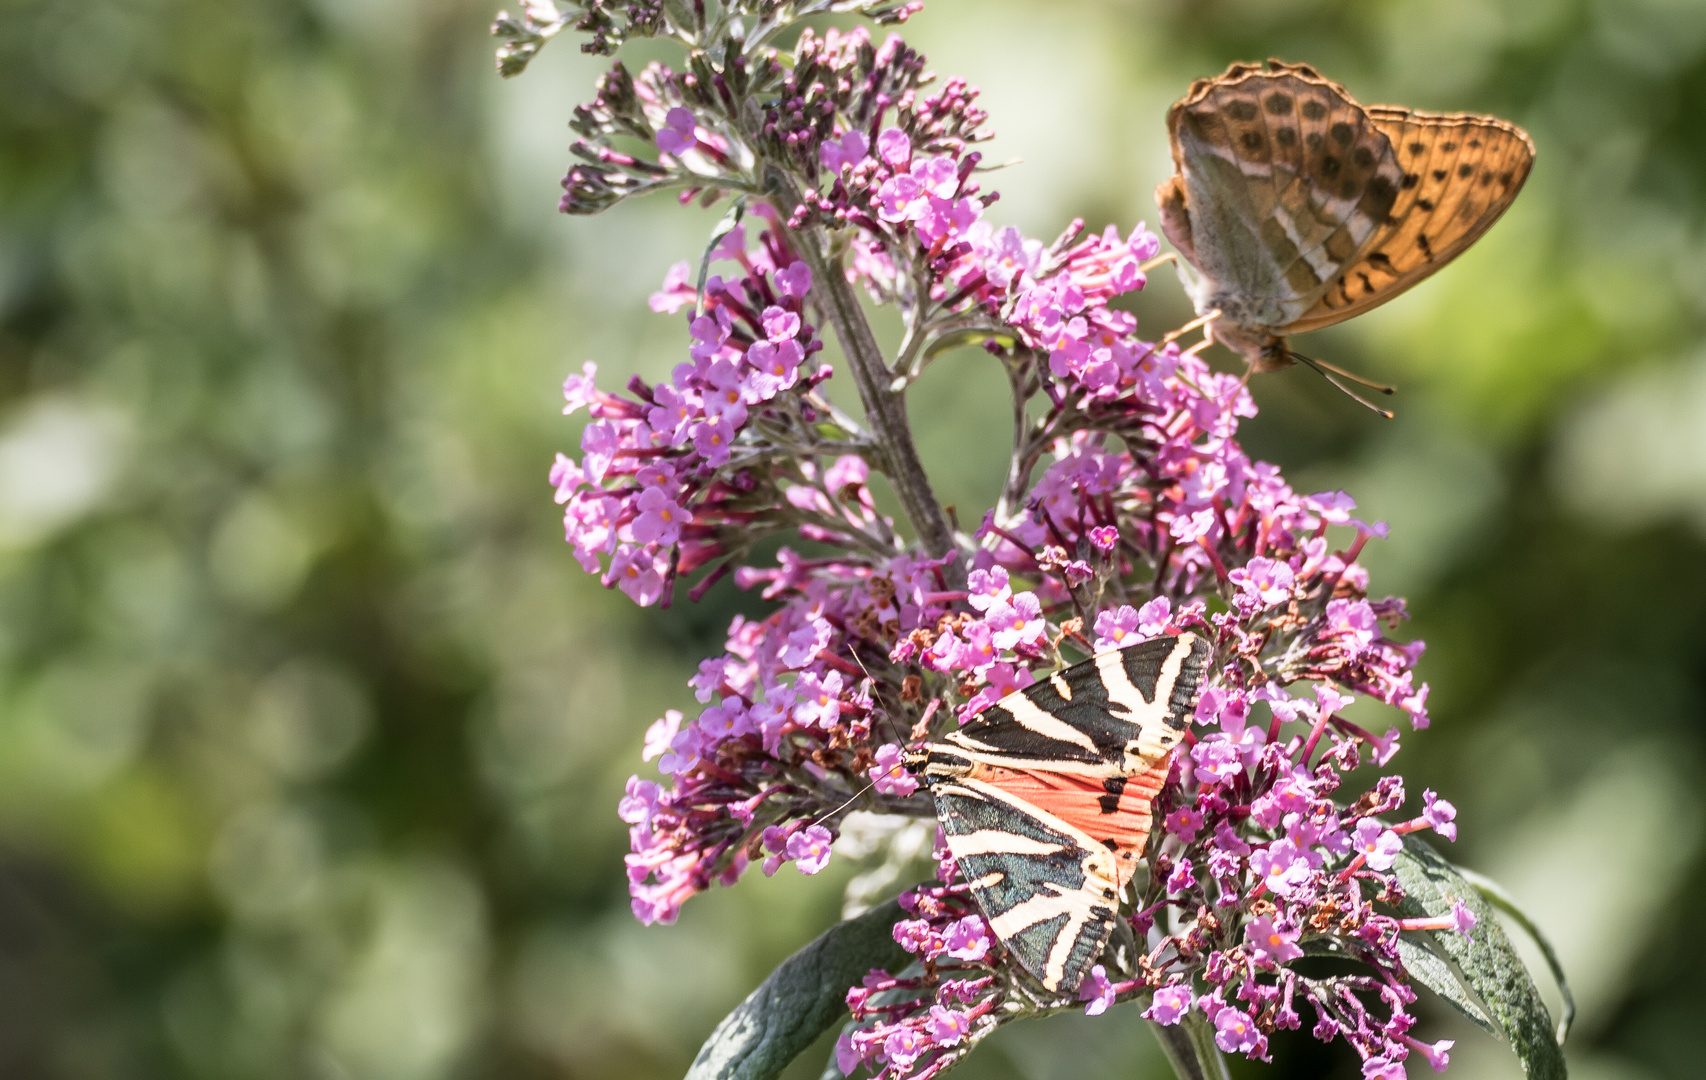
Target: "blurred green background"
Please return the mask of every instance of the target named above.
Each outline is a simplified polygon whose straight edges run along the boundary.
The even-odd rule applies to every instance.
[[[560,378],[592,358],[613,387],[635,369],[655,379],[682,355],[683,327],[645,307],[669,263],[699,251],[715,215],[644,201],[586,221],[554,213],[570,115],[602,65],[561,41],[512,84],[492,74],[489,0],[0,0],[0,1075],[9,1078],[638,1078],[678,1076],[713,1023],[780,959],[837,917],[849,861],[812,880],[789,871],[695,899],[676,926],[641,929],[628,914],[615,803],[650,719],[693,702],[684,680],[747,598],[723,586],[697,607],[639,611],[580,572],[564,544],[544,473],[580,429],[558,415]],[[1260,378],[1247,444],[1305,488],[1344,487],[1395,531],[1370,557],[1376,591],[1408,594],[1436,703],[1434,729],[1408,739],[1403,771],[1461,807],[1458,859],[1505,881],[1558,942],[1582,1007],[1571,1064],[1587,1080],[1698,1076],[1706,945],[1690,906],[1706,886],[1701,784],[1706,630],[1706,5],[1696,0],[1181,0],[1119,3],[934,0],[906,31],[941,70],[981,84],[998,133],[995,219],[1050,238],[1066,220],[1153,222],[1152,187],[1168,173],[1162,114],[1191,78],[1270,55],[1315,63],[1365,101],[1496,112],[1529,127],[1540,163],[1512,213],[1449,270],[1386,308],[1307,341],[1310,351],[1401,385],[1396,421],[1381,422],[1302,369]],[[949,357],[917,387],[912,410],[941,495],[972,521],[997,490],[1005,448],[1001,379],[971,353]],[[973,1056],[961,1076],[1042,1080],[1164,1076],[1133,1012],[1009,1027]],[[1509,1052],[1433,1010],[1420,1034],[1459,1036],[1456,1077],[1515,1077]],[[1277,1041],[1278,1064],[1239,1077],[1356,1076],[1353,1059],[1301,1037]],[[1189,314],[1175,280],[1162,272],[1135,308],[1155,333]]]

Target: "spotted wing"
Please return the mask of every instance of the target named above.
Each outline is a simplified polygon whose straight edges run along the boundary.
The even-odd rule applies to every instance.
[[[1199,80],[1169,112],[1168,123],[1177,175],[1157,191],[1164,231],[1200,274],[1202,281],[1192,292],[1199,309],[1214,305],[1239,325],[1279,330],[1313,307],[1388,218],[1402,174],[1390,138],[1345,90],[1307,67],[1270,61],[1271,70],[1237,63],[1216,79]]]
[[[1536,153],[1531,139],[1522,129],[1498,118],[1465,114],[1431,114],[1386,105],[1367,109],[1373,124],[1389,138],[1402,167],[1398,195],[1391,207],[1390,218],[1371,238],[1365,249],[1310,309],[1284,330],[1290,334],[1327,326],[1386,302],[1435,272],[1481,236],[1507,210],[1530,173]]]

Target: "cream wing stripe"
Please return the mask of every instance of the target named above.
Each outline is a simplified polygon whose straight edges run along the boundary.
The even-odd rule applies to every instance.
[[[956,857],[991,854],[1040,855],[1050,855],[1077,848],[1076,844],[1069,845],[1053,843],[995,829],[986,829],[967,833],[950,835],[947,840]]]
[[[1052,892],[1044,891],[989,919],[992,930],[1003,940],[1014,937],[1029,927],[1065,914],[1074,914],[1076,909],[1088,909],[1088,898],[1076,892]]]
[[[1094,753],[1098,749],[1089,735],[1043,710],[1019,692],[1006,697],[998,705],[1008,710],[1019,724],[1032,731],[1048,738],[1078,746]]]
[[[1125,670],[1122,651],[1109,651],[1096,656],[1097,671],[1101,677],[1110,702],[1124,708],[1128,714],[1123,718],[1129,722],[1142,723],[1148,719],[1151,703],[1146,702],[1137,687],[1132,683]],[[1173,661],[1178,651],[1176,648],[1169,656],[1169,662]],[[1157,697],[1159,701],[1162,683],[1157,683]],[[1176,673],[1177,667],[1176,662],[1173,669]]]

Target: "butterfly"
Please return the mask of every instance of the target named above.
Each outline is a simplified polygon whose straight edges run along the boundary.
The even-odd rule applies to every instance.
[[[1531,171],[1536,149],[1525,131],[1499,118],[1461,113],[1428,113],[1395,106],[1364,106],[1307,65],[1270,60],[1269,65],[1233,64],[1219,77],[1198,80],[1167,114],[1175,174],[1156,189],[1163,231],[1190,266],[1179,271],[1199,316],[1211,316],[1208,336],[1247,358],[1253,371],[1277,370],[1298,360],[1318,364],[1290,350],[1286,337],[1338,323],[1395,297],[1448,263],[1490,228],[1511,204]]]
[[[1167,780],[1173,751],[1190,723],[1213,649],[1206,640],[1191,634],[1153,638],[1101,653],[1003,698],[957,730],[907,753],[906,765],[929,785],[947,846],[995,934],[1021,967],[1051,991],[1074,993],[1120,924],[1119,902],[1146,845],[1152,823],[1151,803]]]

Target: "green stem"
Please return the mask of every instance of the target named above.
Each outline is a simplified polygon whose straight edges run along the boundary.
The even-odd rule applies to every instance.
[[[954,531],[934,494],[914,444],[902,392],[890,387],[892,375],[839,257],[830,252],[820,229],[807,228],[794,234],[796,246],[813,274],[812,292],[820,310],[835,330],[861,398],[868,426],[882,456],[881,466],[895,490],[924,550],[936,559],[956,549]],[[786,180],[777,181],[775,196],[782,218],[790,216],[800,199]]]
[[[1176,1025],[1165,1026],[1151,1022],[1151,1028],[1171,1064],[1179,1080],[1231,1080],[1225,1061],[1214,1042],[1215,1031],[1212,1024],[1199,1014],[1192,1012]]]

